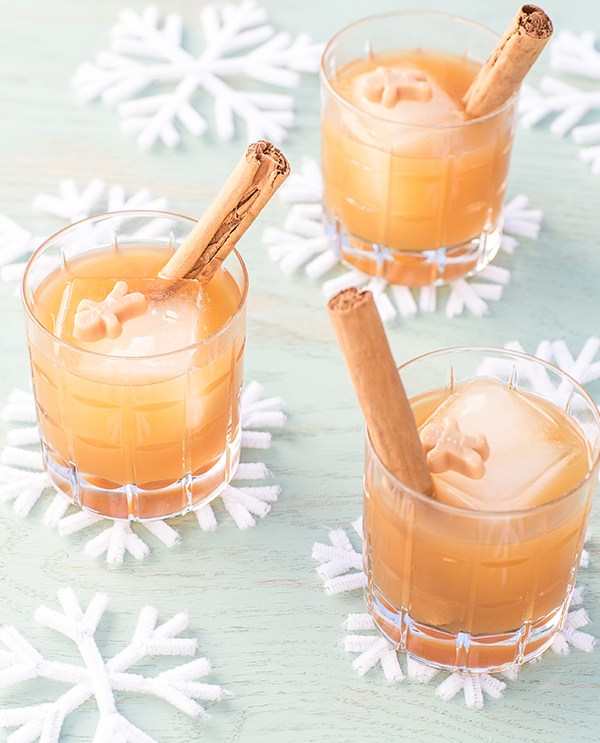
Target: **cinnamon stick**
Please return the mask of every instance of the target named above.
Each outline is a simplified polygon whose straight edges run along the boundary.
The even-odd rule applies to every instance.
[[[328,303],[328,312],[348,367],[374,450],[388,470],[411,488],[429,496],[435,496],[435,491],[414,417],[403,386],[378,312],[371,292],[347,289],[334,296]]]
[[[497,109],[517,91],[522,81],[541,53],[553,33],[553,25],[547,14],[540,8],[534,5],[527,4],[522,6],[491,54],[480,69],[464,97],[463,102],[467,115],[472,118],[481,117]]]
[[[205,211],[192,230],[159,274],[161,278],[174,279],[196,279],[205,284],[209,280],[289,174],[290,168],[288,161],[278,148],[266,141],[258,141],[250,145],[217,196]]]

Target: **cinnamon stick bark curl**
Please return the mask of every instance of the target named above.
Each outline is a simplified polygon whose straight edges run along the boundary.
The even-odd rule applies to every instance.
[[[553,33],[553,25],[547,14],[536,5],[527,4],[522,6],[491,54],[482,66],[464,97],[463,102],[467,114],[471,119],[489,114],[498,108],[516,93],[521,83],[539,56]]]
[[[270,142],[258,141],[249,146],[246,152],[215,199],[205,211],[183,243],[160,272],[161,278],[174,279],[182,278],[196,279],[204,283],[210,279],[260,212],[289,174],[290,166],[282,152]]]

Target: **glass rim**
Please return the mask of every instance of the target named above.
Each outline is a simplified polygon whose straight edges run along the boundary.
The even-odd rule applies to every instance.
[[[367,22],[408,16],[423,17],[436,17],[458,22],[490,35],[496,43],[501,37],[497,32],[485,25],[466,17],[442,11],[406,9],[408,10],[387,11],[360,18],[348,24],[334,34],[327,42],[320,61],[321,80],[326,86],[329,92],[342,104],[354,112],[393,126],[409,128],[416,131],[445,131],[456,130],[494,118],[514,106],[518,98],[520,87],[502,104],[487,114],[457,123],[441,124],[419,124],[400,122],[396,122],[376,114],[365,111],[345,98],[335,89],[329,76],[326,71],[326,59],[333,46],[346,32]]]
[[[394,485],[400,487],[411,496],[423,503],[456,516],[484,518],[504,518],[530,515],[551,508],[566,500],[592,480],[592,476],[600,463],[600,443],[586,475],[568,490],[558,497],[546,503],[518,509],[496,510],[486,510],[474,509],[443,503],[410,487],[390,471],[382,461],[373,446],[368,429],[365,424],[365,440],[377,464]],[[422,354],[397,367],[399,374],[406,368],[420,361],[445,354],[466,351],[472,351],[519,358],[531,362],[535,362],[570,381],[586,401],[594,416],[597,428],[600,433],[600,412],[592,397],[577,380],[554,364],[528,353],[490,346],[456,346],[436,350]]]
[[[235,310],[225,323],[204,338],[187,346],[167,352],[149,355],[135,356],[111,355],[81,348],[57,336],[42,324],[36,316],[28,300],[26,290],[26,283],[35,260],[60,237],[84,224],[111,217],[142,217],[173,218],[193,225],[197,222],[195,218],[163,210],[116,210],[89,216],[65,226],[45,239],[30,257],[27,263],[20,286],[22,302],[27,316],[52,342],[61,344],[76,353],[107,359],[121,360],[125,359],[142,361],[159,360],[206,346],[225,333],[240,315],[245,306],[248,293],[249,281],[248,271],[241,255],[235,247],[229,255],[235,255],[241,267],[243,283],[240,299]]]

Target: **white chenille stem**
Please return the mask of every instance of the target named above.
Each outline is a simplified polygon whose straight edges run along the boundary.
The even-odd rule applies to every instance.
[[[373,646],[364,652],[357,658],[353,661],[352,666],[360,676],[364,675],[380,661],[382,656],[390,647],[389,643],[383,637],[376,640]]]
[[[250,486],[238,488],[237,489],[243,492],[256,497],[265,502],[272,503],[276,503],[281,492],[281,487],[278,485],[273,485],[271,486]]]
[[[271,476],[271,474],[266,466],[262,463],[239,463],[235,476],[235,480],[249,480],[264,479]]]
[[[42,488],[39,487],[24,489],[15,499],[13,506],[14,510],[19,516],[24,517],[28,515],[40,496]]]
[[[404,680],[404,675],[401,669],[397,654],[394,648],[391,648],[381,655],[380,661],[384,675],[387,681],[392,682],[399,682]]]
[[[344,629],[351,631],[358,631],[375,630],[375,624],[370,614],[366,613],[350,613],[347,617],[343,625]]]
[[[196,510],[195,513],[197,521],[202,531],[211,532],[216,531],[218,524],[213,510],[209,504]]]
[[[577,606],[583,603],[584,590],[584,586],[576,586],[573,591],[570,602],[570,606]]]
[[[358,271],[351,270],[340,275],[323,283],[322,288],[323,294],[328,298],[333,296],[343,290],[353,287],[357,288],[367,283],[370,278]]]
[[[354,549],[344,529],[338,528],[339,529],[329,530],[328,535],[332,544],[335,548],[342,549],[349,552],[353,552]]]
[[[589,106],[584,104],[580,106],[573,106],[566,109],[554,119],[554,120],[550,125],[550,131],[561,136],[565,136],[589,111]]]
[[[582,607],[569,613],[566,620],[566,626],[570,627],[574,629],[580,629],[590,623],[590,619],[588,614],[586,610]]]
[[[469,310],[477,316],[481,316],[487,313],[489,310],[488,306],[483,299],[479,296],[477,294],[469,283],[463,279],[460,279],[451,283],[452,289],[457,292]]]
[[[497,699],[501,699],[506,688],[506,684],[500,680],[488,674],[482,674],[478,676],[482,690],[491,697]]]
[[[58,528],[59,523],[67,512],[70,506],[70,502],[64,494],[57,492],[44,514],[43,520],[45,525],[54,528]]]
[[[332,560],[317,567],[316,572],[320,579],[324,581],[346,573],[353,567],[348,559],[339,559],[337,560]]]
[[[222,498],[222,502],[228,512],[233,519],[240,530],[245,530],[253,527],[256,525],[256,521],[248,510],[238,502],[234,501],[229,498],[227,493],[223,493]]]
[[[39,470],[43,470],[43,461],[41,452],[37,451],[31,451],[10,446],[3,449],[0,459],[5,464],[28,469]]]
[[[179,533],[164,521],[144,522],[144,527],[158,539],[159,539],[161,543],[170,548],[177,546],[181,543],[181,537]]]
[[[479,273],[479,277],[499,284],[506,285],[510,282],[510,277],[511,275],[509,270],[503,267],[491,264],[490,264]]]
[[[327,595],[333,595],[338,593],[360,589],[365,587],[367,582],[365,573],[354,573],[352,574],[344,575],[327,580],[324,585],[325,591]]]
[[[432,313],[436,311],[437,297],[437,292],[435,287],[421,287],[419,294],[419,308],[421,312],[428,313]]]
[[[75,533],[96,523],[103,520],[103,517],[86,511],[79,511],[61,519],[58,524],[59,535],[64,536]]]
[[[418,308],[412,292],[408,287],[397,285],[391,285],[390,289],[397,308],[402,318],[408,319],[416,316],[418,312]]]
[[[330,560],[337,559],[342,551],[332,546],[321,543],[314,543],[312,549],[311,558],[323,562]],[[345,551],[343,554],[347,554]]]
[[[253,380],[247,386],[242,393],[241,401],[242,403],[242,409],[256,402],[258,402],[263,395],[264,391],[262,386],[258,382]]]
[[[490,284],[478,282],[473,282],[471,286],[474,292],[480,297],[485,300],[494,301],[500,301],[503,291],[503,286],[499,284]]]
[[[272,436],[269,432],[249,431],[243,431],[242,432],[241,444],[242,448],[261,449],[265,450],[271,447],[272,440]]]
[[[462,297],[459,293],[455,291],[451,291],[448,301],[447,301],[445,310],[447,317],[452,318],[462,313],[464,309],[464,301]]]
[[[427,683],[433,679],[439,672],[439,669],[434,668],[418,661],[408,654],[406,661],[408,675],[410,679],[418,683]]]
[[[511,214],[522,210],[527,208],[529,204],[529,198],[525,195],[521,194],[513,197],[506,203],[504,208],[505,216],[507,217]]]
[[[518,245],[518,241],[515,238],[504,233],[502,236],[500,244],[500,250],[508,255],[512,255]],[[481,275],[491,266],[487,266],[480,274]]]
[[[578,144],[586,145],[589,144],[594,144],[600,140],[600,123],[595,123],[593,124],[584,125],[574,128],[572,134],[573,140]]]

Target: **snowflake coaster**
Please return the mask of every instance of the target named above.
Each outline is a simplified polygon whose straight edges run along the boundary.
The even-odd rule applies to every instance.
[[[210,673],[211,665],[207,657],[198,658],[152,676],[129,672],[130,667],[145,659],[170,656],[195,656],[198,644],[196,639],[178,637],[189,625],[188,614],[181,612],[162,624],[157,624],[158,612],[149,605],[141,609],[132,639],[126,648],[105,661],[94,636],[107,607],[109,596],[97,592],[84,611],[71,587],[58,592],[62,612],[42,606],[37,609],[34,620],[75,642],[84,665],[46,660],[15,627],[5,626],[0,629],[0,640],[7,650],[0,652],[0,688],[7,688],[22,682],[40,678],[68,684],[70,689],[54,701],[19,707],[0,709],[0,729],[18,728],[7,740],[22,743],[30,743],[37,740],[47,743],[57,743],[65,718],[93,697],[98,708],[99,718],[94,741],[129,743],[156,743],[155,739],[130,722],[118,711],[114,692],[134,692],[161,699],[191,717],[208,717],[204,707],[198,700],[216,702],[231,695],[220,686],[197,681]]]
[[[362,520],[358,519],[352,525],[354,533],[361,544],[357,550],[344,529],[329,530],[329,544],[317,543],[313,544],[312,557],[320,563],[316,571],[327,595],[364,590],[368,581],[363,569]],[[379,664],[386,679],[391,682],[403,681],[405,677],[396,648],[378,633],[370,614],[363,612],[349,614],[343,625],[345,630],[354,633],[344,637],[343,646],[346,651],[358,654],[351,666],[362,676]],[[582,384],[600,379],[599,338],[589,337],[577,357],[573,355],[564,340],[543,341],[539,344],[535,355],[558,366]],[[436,695],[445,700],[451,700],[462,690],[466,706],[474,708],[484,707],[484,694],[494,698],[501,697],[507,684],[495,675],[456,671],[450,674],[437,686]],[[598,640],[590,634],[581,631],[591,620],[582,605],[584,588],[578,586],[573,592],[570,603],[570,609],[562,629],[555,638],[550,648],[554,653],[566,655],[572,647],[590,653]],[[406,656],[406,674],[413,682],[427,683],[437,676],[441,671]],[[518,665],[498,674],[507,680],[515,680],[520,669]],[[580,567],[588,568],[589,554],[584,548],[580,560]],[[524,351],[517,340],[505,345],[508,350]]]
[[[80,191],[73,179],[60,180],[58,196],[46,194],[37,195],[32,204],[33,208],[47,214],[64,220],[65,226],[95,214],[107,211],[132,210],[168,210],[168,200],[162,197],[155,198],[147,189],[141,189],[128,198],[122,185],[117,184],[109,186],[100,179],[94,179]],[[0,257],[1,279],[6,282],[18,281],[22,278],[27,262],[18,262],[22,257],[32,253],[49,237],[37,235],[5,215],[0,215]]]
[[[590,163],[592,172],[600,176],[600,121],[579,124],[591,112],[600,112],[600,88],[584,90],[572,84],[551,76],[544,76],[540,83],[540,92],[528,85],[524,86],[519,105],[522,125],[529,129],[547,118],[554,117],[549,129],[554,133],[563,136],[570,134],[574,142],[579,145],[586,145],[579,150],[579,157],[584,161]],[[600,52],[596,47],[597,40],[594,32],[584,32],[578,35],[568,31],[562,31],[549,45],[550,67],[559,72],[568,73],[596,81],[600,80]]]
[[[43,518],[44,522],[64,536],[85,530],[100,523],[104,529],[85,544],[85,552],[94,558],[106,554],[106,562],[111,565],[122,565],[126,552],[138,560],[143,560],[150,552],[150,548],[138,532],[151,534],[166,547],[172,548],[182,541],[179,532],[170,525],[175,520],[132,523],[111,520],[73,506],[64,494],[55,489],[43,468],[39,432],[36,423],[35,403],[32,394],[17,390],[9,396],[8,402],[1,414],[3,420],[23,424],[7,433],[7,444],[0,457],[0,501],[13,501],[13,510],[22,517],[28,516],[36,503],[49,491],[54,496],[47,507]],[[253,485],[241,484],[250,481],[265,481],[272,475],[263,462],[241,462],[232,481],[215,501],[193,511],[201,531],[215,531],[218,525],[215,511],[220,503],[241,530],[255,526],[257,517],[265,517],[280,494],[280,486],[267,484]],[[242,449],[270,449],[272,438],[271,433],[257,429],[282,427],[286,419],[281,398],[263,398],[263,387],[253,380],[243,391],[241,403]]]
[[[600,350],[600,338],[591,337],[586,340],[580,352],[576,357],[572,354],[564,340],[560,339],[552,341],[544,340],[539,343],[533,355],[542,360],[554,364],[583,385],[600,379],[600,358],[596,359]],[[531,370],[530,373],[535,374],[535,383],[545,390],[550,397],[556,391],[548,375],[542,370]],[[487,359],[485,363],[485,369],[492,373],[501,370],[501,360]],[[504,348],[511,351],[526,352],[518,340],[504,344]],[[527,375],[528,371],[525,366],[522,371]]]
[[[293,88],[299,84],[301,73],[317,73],[324,44],[313,43],[306,33],[294,37],[284,32],[278,32],[269,24],[267,11],[252,0],[246,0],[238,4],[204,5],[200,13],[200,25],[205,41],[205,48],[197,58],[182,46],[182,18],[170,13],[162,23],[156,5],[148,6],[139,13],[132,9],[124,9],[112,31],[110,52],[99,53],[94,64],[86,63],[78,69],[72,83],[79,101],[87,102],[100,98],[105,105],[118,105],[122,131],[136,136],[137,145],[146,150],[159,140],[168,147],[175,147],[181,139],[177,124],[196,137],[204,136],[208,128],[207,120],[197,109],[198,93],[213,99],[216,131],[221,140],[230,140],[235,136],[237,118],[245,124],[248,141],[265,138],[280,143],[294,123],[294,99],[291,95],[256,89],[256,85],[240,90],[236,86],[240,80],[266,84],[276,88]]]
[[[284,273],[291,274],[303,266],[307,276],[313,280],[321,279],[341,264],[326,235],[322,219],[322,174],[315,160],[306,159],[298,172],[292,174],[280,192],[280,198],[291,204],[283,229],[267,228],[262,235],[270,256],[280,267]],[[390,284],[381,278],[369,276],[356,269],[345,269],[322,284],[324,295],[328,298],[345,288],[363,287],[373,292],[375,301],[383,320],[388,321],[399,315],[405,319],[414,317],[420,312],[435,312],[440,294],[446,296],[445,313],[450,318],[462,314],[465,309],[480,317],[489,311],[488,302],[501,299],[503,286],[510,281],[510,270],[491,263],[473,278],[456,280],[441,288],[423,287],[417,291],[405,286]],[[537,239],[543,217],[540,209],[530,209],[527,196],[517,196],[506,204],[504,210],[504,232],[501,243],[501,251],[510,256],[518,244],[516,236]]]
[[[443,672],[399,652],[378,632],[371,616],[365,612],[348,614],[343,626],[345,630],[354,634],[346,635],[343,640],[344,651],[357,654],[351,666],[361,677],[379,664],[387,682],[401,682],[407,676],[412,681],[426,684]],[[360,542],[360,549],[355,549],[346,531],[339,528],[328,532],[330,544],[318,543],[313,544],[312,557],[321,564],[316,571],[328,595],[354,591],[362,593],[367,581],[363,568],[362,523],[360,518],[351,525]],[[466,706],[472,708],[484,707],[484,693],[493,698],[501,698],[508,684],[493,674],[456,671],[451,673],[437,686],[436,695],[447,701],[454,698],[462,689]],[[572,647],[588,652],[592,651],[597,641],[592,635],[580,630],[590,622],[588,614],[581,605],[583,598],[583,587],[577,587],[572,594],[569,612],[562,630],[556,636],[551,646],[553,652],[566,656]],[[521,667],[514,666],[499,674],[507,680],[515,680]],[[587,568],[588,554],[584,549],[580,565]],[[406,674],[401,670],[400,657],[405,659]]]

